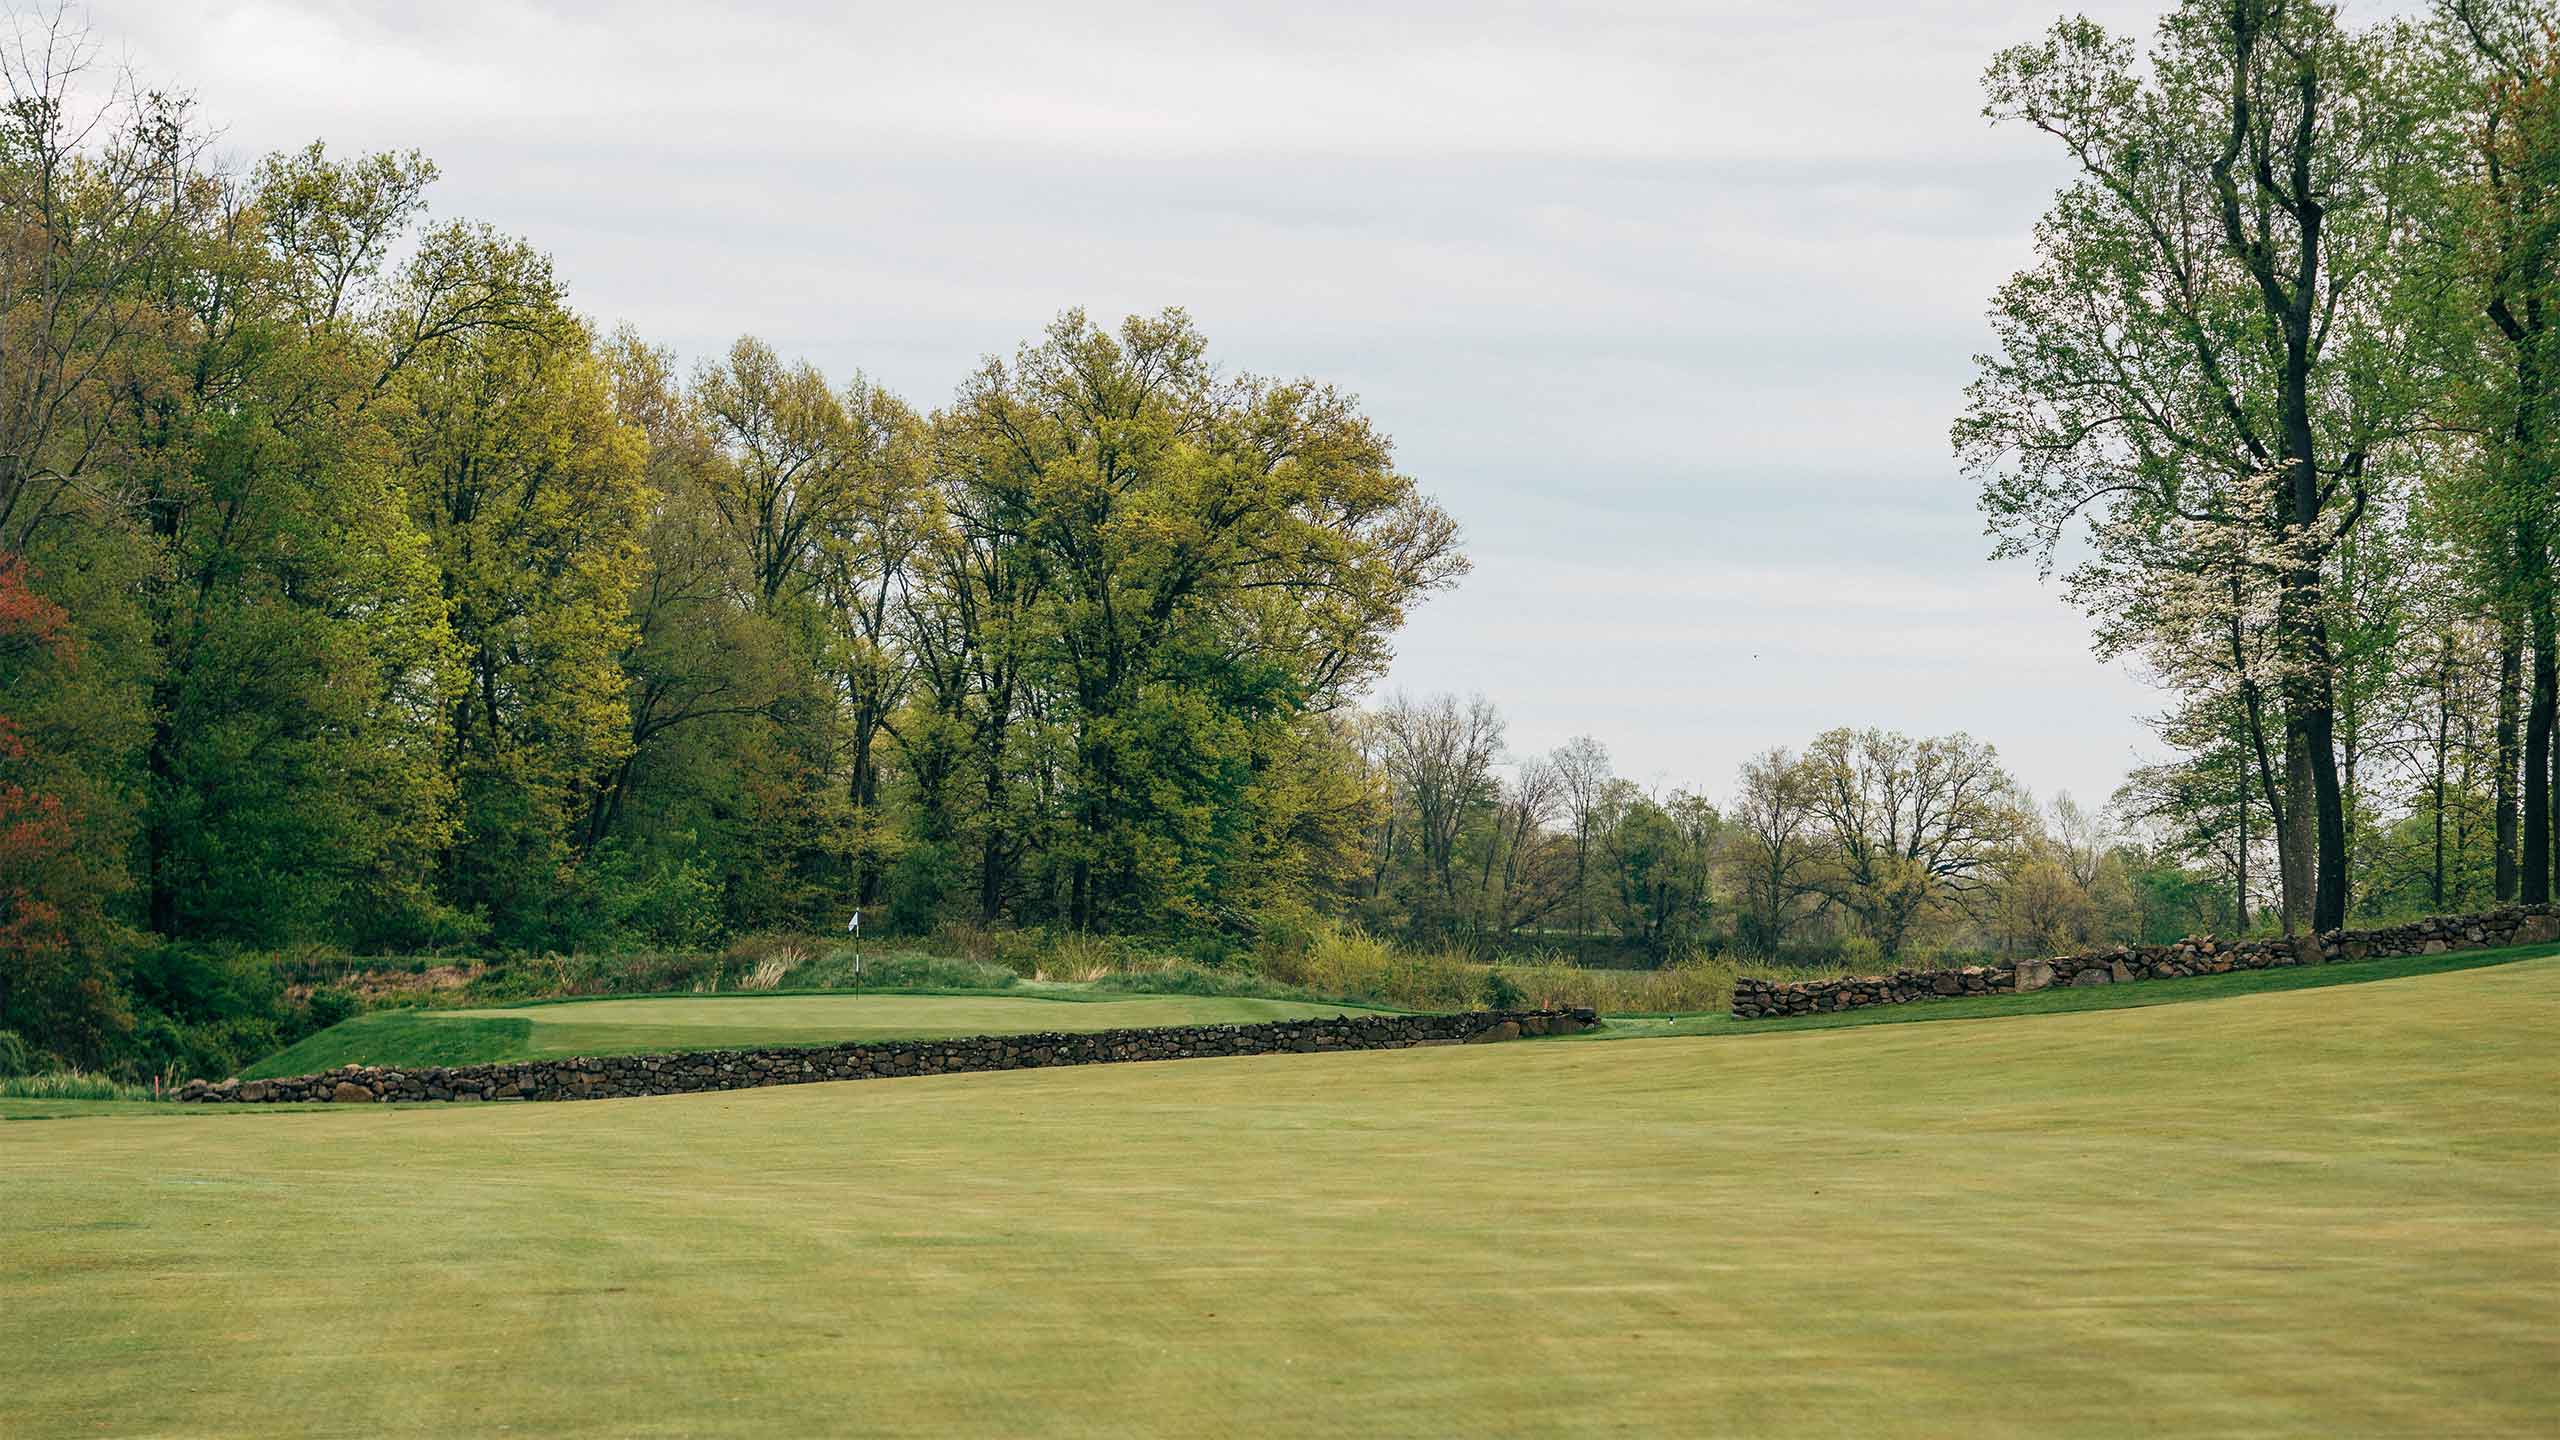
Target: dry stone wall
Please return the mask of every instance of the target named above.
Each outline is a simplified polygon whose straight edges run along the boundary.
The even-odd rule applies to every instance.
[[[1575,1033],[1598,1023],[1595,1011],[1586,1008],[1420,1015],[1364,1015],[1232,1025],[1005,1035],[937,1040],[513,1062],[451,1067],[353,1067],[282,1079],[189,1083],[176,1094],[179,1101],[205,1103],[577,1100],[729,1090],[774,1085],[1089,1064],[1283,1053],[1389,1049]]]
[[[2053,986],[2088,986],[2186,978],[2198,975],[2384,957],[2404,957],[2560,941],[2560,906],[2511,906],[2478,914],[2433,918],[2379,929],[2331,931],[2317,936],[2228,942],[2196,937],[2170,945],[2122,947],[2094,954],[1946,969],[1900,969],[1886,975],[1792,982],[1737,978],[1732,1011],[1738,1018],[1755,1019],[1834,1012],[1880,1005],[2037,990]]]

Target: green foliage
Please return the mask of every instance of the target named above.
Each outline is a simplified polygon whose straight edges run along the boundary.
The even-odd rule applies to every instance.
[[[884,990],[908,989],[999,990],[1016,985],[1018,978],[1013,970],[1004,966],[962,959],[913,953],[901,953],[868,959],[858,981],[862,988]],[[809,983],[827,983],[814,974],[804,978]],[[842,964],[840,957],[829,957],[835,964]]]
[[[560,935],[576,948],[602,948],[621,945],[661,949],[699,949],[715,943],[727,928],[717,878],[708,862],[667,853],[646,856],[609,842],[574,871],[581,921],[571,934]],[[690,833],[673,837],[675,852],[692,851],[694,838]]]
[[[1833,963],[1845,970],[1855,973],[1872,973],[1881,967],[1885,957],[1881,947],[1870,937],[1863,935],[1853,935],[1844,938],[1834,952]]]
[[[361,1003],[344,990],[322,986],[300,1002],[287,992],[274,955],[222,946],[165,943],[140,949],[127,978],[136,1019],[108,1069],[120,1078],[219,1078],[312,1032],[339,1023],[355,1013]]]
[[[1290,1000],[1317,1000],[1326,998],[1303,987],[1281,983],[1255,972],[1209,968],[1182,960],[1134,969],[1112,970],[1091,981],[1092,988],[1102,992],[1168,994],[1210,997],[1245,997]],[[1363,1003],[1387,1003],[1374,997]]]

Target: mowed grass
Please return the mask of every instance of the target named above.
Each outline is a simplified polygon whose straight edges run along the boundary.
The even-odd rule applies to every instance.
[[[1359,1007],[1245,998],[1129,995],[1060,997],[1011,995],[790,994],[711,997],[684,996],[550,1002],[515,1007],[441,1011],[391,1010],[360,1015],[308,1038],[243,1072],[250,1078],[306,1074],[350,1064],[425,1066],[533,1059],[986,1035],[1255,1022],[1356,1013]]]
[[[2548,1435],[2560,1413],[2560,959],[2448,973],[2153,1008],[1643,1044],[1548,1043],[1014,1072],[588,1104],[143,1114],[0,1126],[0,1434],[949,1434]]]
[[[2085,987],[2060,984],[2035,992],[1940,999],[1807,1015],[1745,1020],[1728,1013],[1610,1016],[1608,1024],[1577,1037],[1584,1041],[1670,1036],[1738,1036],[1780,1034],[1808,1030],[2140,1008],[2447,973],[2560,954],[2560,946],[2539,945],[2422,956],[2383,958],[2243,971],[2165,981]]]

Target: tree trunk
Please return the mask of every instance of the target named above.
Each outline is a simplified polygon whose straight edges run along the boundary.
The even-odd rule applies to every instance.
[[[179,646],[169,583],[156,573],[144,586],[151,612],[152,640],[157,669],[151,683],[151,729],[146,760],[149,788],[145,796],[144,827],[148,929],[164,938],[177,938],[179,926],[173,808],[178,784],[177,756],[181,730],[179,708],[186,689],[184,676],[191,659]],[[158,552],[172,565],[180,529],[176,503],[164,497],[150,503],[151,530]]]
[[[879,723],[868,703],[857,708],[848,787],[848,800],[858,820],[867,820],[877,800],[876,770],[872,755]],[[854,874],[854,899],[857,908],[866,908],[874,903],[880,880],[878,867],[871,862],[866,825],[863,847],[856,855]]]
[[[2534,600],[2531,696],[2524,746],[2523,814],[2519,898],[2524,904],[2547,904],[2552,897],[2553,864],[2552,762],[2555,701],[2560,699],[2560,665],[2554,662],[2555,625],[2551,599],[2546,592]]]
[[[2496,900],[2502,904],[2515,902],[2518,894],[2519,868],[2519,803],[2516,785],[2521,757],[2519,728],[2521,707],[2523,647],[2522,630],[2511,617],[2501,627],[2497,713],[2494,742],[2496,759],[2494,789],[2495,822],[2494,859]]]
[[[2451,698],[2453,663],[2451,636],[2440,637],[2435,751],[2431,791],[2433,852],[2430,882],[2431,909],[2439,915],[2445,912],[2447,870],[2446,815],[2451,724]]]
[[[1005,744],[1000,727],[992,728],[982,743],[984,813],[979,894],[979,917],[982,923],[993,923],[1001,914],[1008,873],[1007,850],[1002,823],[1005,812],[1005,784],[1003,761]]]
[[[2305,718],[2306,750],[2310,766],[2316,816],[2314,868],[2315,885],[2311,921],[2313,930],[2323,932],[2343,928],[2346,907],[2348,854],[2343,802],[2328,709],[2321,708]]]
[[[2236,791],[2237,805],[2237,842],[2235,872],[2235,934],[2245,935],[2250,926],[2249,867],[2251,836],[2249,821],[2249,783],[2245,775],[2246,759],[2241,762],[2243,773]]]
[[[2319,613],[2320,576],[2315,563],[2304,563],[2285,572],[2277,621],[2288,663],[2284,686],[2286,705],[2287,827],[2292,832],[2287,844],[2307,883],[2301,900],[2288,896],[2288,933],[2294,933],[2294,922],[2306,920],[2314,933],[2343,926],[2347,875],[2346,826],[2335,744],[2335,703],[2331,655],[2326,626]],[[2318,523],[2315,509],[2300,524]]]
[[[2281,892],[2281,919],[2285,935],[2295,935],[2310,920],[2314,886],[2316,837],[2312,798],[2314,788],[2306,729],[2300,722],[2288,716],[2282,730],[2283,774],[2283,799],[2275,831]]]
[[[176,777],[173,759],[177,741],[174,686],[155,682],[152,728],[148,757],[150,788],[146,825],[146,880],[148,891],[148,924],[151,931],[162,938],[178,937],[178,911],[173,872],[175,861],[169,809],[174,801]]]

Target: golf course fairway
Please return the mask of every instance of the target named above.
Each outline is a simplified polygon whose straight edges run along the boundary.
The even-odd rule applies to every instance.
[[[1010,1072],[587,1104],[220,1111],[98,1107],[0,1130],[0,1435],[1511,1434],[1977,1436],[2530,1434],[2560,1410],[2560,958],[2434,975],[2142,1009],[1725,1038],[1508,1045]]]

